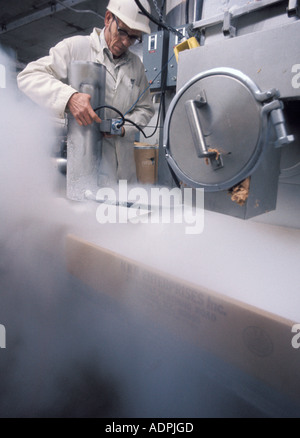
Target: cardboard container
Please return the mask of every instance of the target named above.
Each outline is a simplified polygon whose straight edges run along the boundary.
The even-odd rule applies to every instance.
[[[134,142],[134,153],[136,165],[137,177],[139,183],[146,184],[155,184],[157,181],[158,159],[158,145],[153,145],[146,143]]]
[[[100,294],[106,294],[150,318],[156,324],[160,324],[182,339],[193,343],[202,350],[254,378],[258,383],[257,387],[263,384],[282,395],[296,405],[300,404],[300,349],[293,348],[292,343],[294,322],[273,314],[166,274],[69,234],[66,243],[67,270]]]

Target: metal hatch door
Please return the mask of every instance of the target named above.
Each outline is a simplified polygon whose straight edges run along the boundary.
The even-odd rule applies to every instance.
[[[281,103],[278,99],[278,92],[274,89],[262,92],[250,78],[237,70],[229,68],[217,68],[200,73],[189,81],[176,95],[171,103],[166,118],[164,130],[164,145],[166,159],[180,181],[194,188],[203,188],[209,192],[214,192],[229,189],[253,173],[260,162],[264,151],[264,147],[268,140],[270,112],[283,123],[278,123],[282,143],[290,141],[285,134]]]

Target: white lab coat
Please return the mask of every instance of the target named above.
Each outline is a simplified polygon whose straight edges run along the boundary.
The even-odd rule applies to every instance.
[[[106,68],[106,104],[116,107],[122,114],[126,113],[148,86],[143,64],[138,56],[128,51],[125,55],[118,60],[114,60],[106,44],[103,30],[95,28],[89,36],[76,36],[65,39],[49,50],[49,55],[28,64],[24,70],[20,72],[17,78],[19,88],[36,103],[52,111],[55,117],[64,118],[67,104],[70,97],[77,91],[68,84],[68,67],[72,61],[89,61],[103,64]],[[105,185],[125,179],[129,182],[136,182],[136,173],[134,157],[134,140],[137,129],[130,125],[126,125],[126,133],[123,138],[116,136],[111,139],[103,139],[101,167],[100,172],[101,176],[99,180],[101,185]],[[153,107],[149,90],[147,90],[132,110],[125,117],[142,127],[148,124],[154,113]],[[105,116],[112,117],[118,117],[117,113],[108,111]]]

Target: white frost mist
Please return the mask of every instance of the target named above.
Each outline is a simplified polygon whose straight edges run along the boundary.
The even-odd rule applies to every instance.
[[[81,289],[65,271],[63,252],[68,219],[71,223],[72,214],[67,201],[57,204],[55,186],[58,174],[51,161],[51,156],[55,133],[47,115],[17,90],[13,70],[13,61],[2,52],[0,62],[10,79],[7,87],[0,89],[0,127],[1,137],[0,160],[1,165],[0,180],[1,225],[0,230],[0,245],[1,249],[0,268],[1,287],[0,292],[0,322],[6,329],[6,349],[0,349],[0,417],[80,417],[117,415],[120,409],[118,380],[109,375],[105,361],[100,362],[102,351],[96,347],[104,341],[98,331],[107,323],[100,306],[93,312],[94,304],[81,293]],[[102,323],[96,325],[99,317]]]

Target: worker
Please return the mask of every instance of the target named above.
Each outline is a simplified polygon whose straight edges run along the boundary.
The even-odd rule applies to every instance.
[[[77,91],[67,84],[69,64],[73,61],[88,61],[103,64],[106,68],[106,89],[105,104],[115,107],[123,114],[128,113],[125,117],[141,127],[145,127],[154,115],[154,111],[144,67],[140,58],[128,49],[134,44],[141,42],[143,33],[150,33],[149,18],[142,13],[134,0],[110,0],[105,14],[103,29],[95,28],[89,36],[76,36],[65,39],[49,50],[49,55],[30,63],[18,75],[17,79],[19,89],[38,104],[50,109],[55,117],[64,118],[69,111],[81,126],[102,122],[91,106],[90,102],[91,96]],[[130,183],[137,182],[134,154],[134,144],[137,128],[127,122],[119,136],[105,134],[102,143],[102,155],[98,181],[100,186],[105,186],[123,179]],[[147,0],[140,0],[143,7],[150,12],[150,7]],[[118,114],[110,110],[110,117],[117,118]]]

